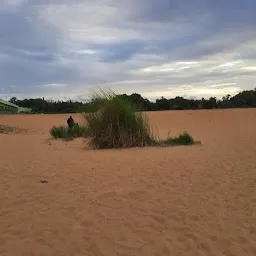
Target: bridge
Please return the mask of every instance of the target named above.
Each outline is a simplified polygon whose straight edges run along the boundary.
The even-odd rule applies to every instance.
[[[23,112],[31,112],[31,110],[27,108],[25,108],[19,107],[19,106],[7,101],[0,99],[0,114],[15,114]]]

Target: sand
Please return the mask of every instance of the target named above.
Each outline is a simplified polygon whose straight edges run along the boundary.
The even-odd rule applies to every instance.
[[[117,150],[91,150],[83,139],[77,139],[71,142],[54,141],[50,138],[49,129],[54,125],[65,124],[68,115],[27,115],[0,116],[0,124],[17,126],[27,131],[17,134],[0,134],[0,255],[13,256],[33,255],[48,256],[72,255],[77,256],[105,256],[158,255],[197,256],[210,255],[217,256],[221,255],[230,256],[256,255],[256,109],[237,109],[233,110],[171,111],[146,113],[153,127],[158,126],[159,136],[164,137],[169,133],[175,135],[186,130],[196,139],[201,141],[202,145],[162,148],[141,148]],[[82,121],[78,115],[74,115],[75,121]],[[48,179],[48,183],[40,183],[40,179]]]

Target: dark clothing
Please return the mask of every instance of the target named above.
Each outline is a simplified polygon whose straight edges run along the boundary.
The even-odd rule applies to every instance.
[[[73,127],[74,125],[75,124],[73,119],[71,115],[67,120],[67,125],[68,123],[69,128]]]

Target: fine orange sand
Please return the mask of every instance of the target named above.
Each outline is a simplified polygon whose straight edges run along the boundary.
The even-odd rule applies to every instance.
[[[132,256],[171,255],[206,256],[231,256],[256,255],[256,109],[237,109],[233,110],[172,111],[147,113],[153,127],[158,126],[159,136],[164,138],[171,129],[171,136],[187,130],[195,139],[202,141],[202,145],[165,148],[142,148],[115,150],[91,150],[81,138],[71,142],[55,141],[50,138],[49,130],[53,125],[66,124],[67,115],[34,115],[0,116],[0,124],[13,125],[27,130],[19,134],[0,134],[0,255],[11,256],[61,256],[102,256]],[[40,179],[49,179],[47,184],[40,183]],[[79,115],[74,115],[75,121],[82,121]]]

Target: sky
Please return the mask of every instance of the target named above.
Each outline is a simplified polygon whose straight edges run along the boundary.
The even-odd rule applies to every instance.
[[[162,96],[168,98],[179,96],[190,98],[198,98],[215,96],[219,98],[228,94],[233,95],[243,90],[256,88],[256,0],[250,0],[110,0],[0,0],[0,97],[4,99],[12,97],[24,98],[39,97],[64,100],[68,99],[81,100],[88,98],[88,92],[93,89],[107,87],[119,93],[138,93],[152,101]]]

